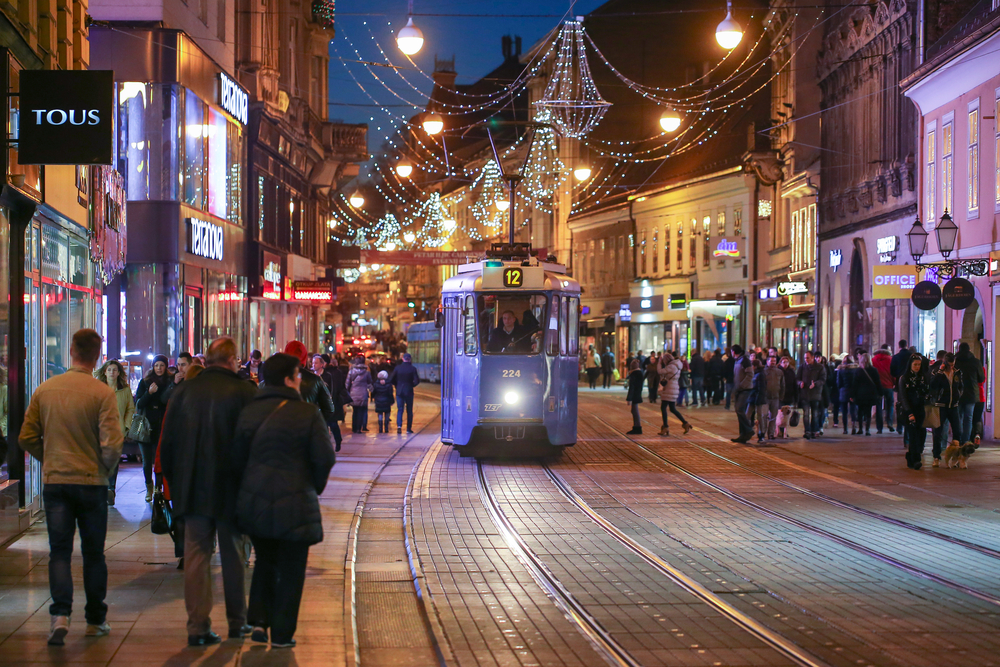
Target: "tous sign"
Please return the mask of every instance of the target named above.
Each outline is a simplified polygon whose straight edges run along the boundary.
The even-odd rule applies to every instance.
[[[18,126],[17,147],[20,164],[66,164],[111,165],[113,155],[114,85],[113,72],[94,70],[26,70],[19,73],[20,99],[19,114],[15,120]]]
[[[248,122],[248,109],[249,97],[247,91],[227,75],[220,72],[219,76],[220,94],[220,106],[235,119],[245,126]]]
[[[200,257],[221,261],[223,257],[224,240],[222,227],[211,223],[194,218],[188,218],[189,228],[189,252]]]

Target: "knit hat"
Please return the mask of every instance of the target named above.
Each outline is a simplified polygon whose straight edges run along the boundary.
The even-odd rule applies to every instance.
[[[159,362],[163,362],[167,367],[169,364],[167,356],[160,354],[153,357],[152,364],[154,365]]]
[[[307,367],[308,363],[308,351],[306,347],[301,341],[293,340],[286,344],[284,351],[284,353],[294,356],[298,358],[302,367]]]
[[[383,370],[384,371],[379,371],[377,375],[378,379],[383,380],[388,379],[388,374],[387,372]]]

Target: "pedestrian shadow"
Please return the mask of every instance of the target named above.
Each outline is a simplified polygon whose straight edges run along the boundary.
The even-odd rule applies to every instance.
[[[237,663],[242,646],[239,642],[223,642],[214,649],[210,649],[191,647],[186,647],[174,655],[170,657],[163,663],[163,667],[189,667],[196,664],[200,667],[224,667],[228,665]]]
[[[297,667],[298,664],[295,658],[294,649],[270,649],[266,646],[257,644],[242,653],[239,667]]]

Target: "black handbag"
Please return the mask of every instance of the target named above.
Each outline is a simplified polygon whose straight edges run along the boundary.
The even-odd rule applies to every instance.
[[[159,535],[170,534],[173,523],[173,519],[171,510],[161,490],[157,490],[154,494],[152,505],[152,516],[150,526],[152,532]]]
[[[789,419],[789,427],[798,427],[800,419],[799,417],[799,413],[797,410],[793,410]]]

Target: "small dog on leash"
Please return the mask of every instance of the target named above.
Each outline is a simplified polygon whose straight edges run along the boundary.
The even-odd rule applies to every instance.
[[[943,462],[945,466],[949,468],[956,467],[963,469],[967,469],[967,460],[975,452],[975,447],[970,441],[961,446],[957,440],[953,440],[944,451],[943,456]]]
[[[775,424],[775,438],[787,438],[786,429],[790,416],[791,410],[790,406],[782,406],[777,413]]]

